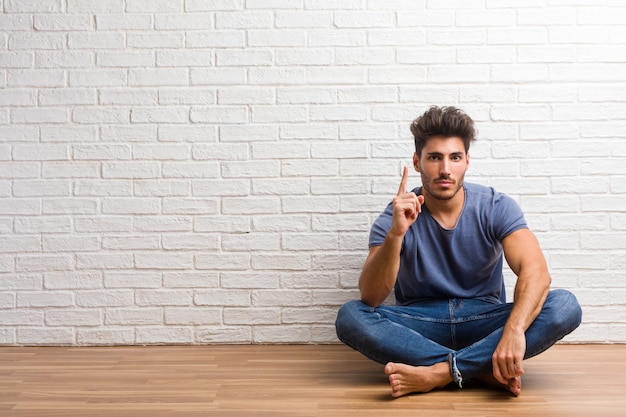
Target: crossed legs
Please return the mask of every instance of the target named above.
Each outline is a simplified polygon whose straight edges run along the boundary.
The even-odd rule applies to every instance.
[[[501,337],[503,327],[513,304],[494,304],[477,300],[444,300],[417,304],[412,306],[384,306],[372,308],[359,301],[352,301],[344,304],[339,311],[336,323],[337,334],[340,340],[373,360],[385,365],[385,372],[389,377],[393,396],[400,396],[415,392],[427,392],[454,382],[460,387],[468,379],[477,379],[492,383],[496,382],[492,375],[491,357]],[[544,351],[580,325],[581,310],[576,298],[569,292],[562,290],[552,290],[549,295],[539,316],[526,332],[527,349],[525,358],[529,358]],[[521,393],[521,378],[516,378],[504,387],[515,395]]]

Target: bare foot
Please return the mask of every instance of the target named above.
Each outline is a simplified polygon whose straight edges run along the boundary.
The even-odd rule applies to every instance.
[[[516,377],[509,380],[507,384],[503,384],[498,381],[492,374],[487,374],[476,377],[476,379],[491,386],[502,388],[512,393],[516,397],[520,395],[522,386],[521,377]]]
[[[429,366],[414,366],[403,364],[389,362],[385,367],[385,372],[389,377],[389,381],[392,389],[391,396],[398,397],[412,393],[423,393],[428,392],[436,388],[442,388],[454,381],[453,380],[448,362],[443,362]]]

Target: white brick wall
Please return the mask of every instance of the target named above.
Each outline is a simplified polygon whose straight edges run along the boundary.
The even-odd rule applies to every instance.
[[[334,342],[333,315],[340,303],[357,296],[356,280],[365,257],[369,225],[395,191],[403,165],[410,165],[412,150],[409,122],[430,105],[458,105],[477,121],[480,141],[474,146],[469,180],[494,186],[519,200],[546,253],[556,286],[575,291],[585,309],[583,326],[565,340],[572,342],[626,342],[626,25],[626,3],[620,1],[538,0],[397,0],[100,0],[0,0],[0,344],[98,344]]]

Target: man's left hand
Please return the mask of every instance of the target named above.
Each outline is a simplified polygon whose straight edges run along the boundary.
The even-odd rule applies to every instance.
[[[503,336],[492,356],[493,376],[501,383],[507,385],[513,379],[522,376],[524,372],[522,364],[526,348],[526,339],[523,331],[505,330]]]

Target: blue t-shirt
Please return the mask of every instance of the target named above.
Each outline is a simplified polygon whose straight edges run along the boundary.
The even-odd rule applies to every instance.
[[[466,299],[481,299],[496,303],[506,302],[506,297],[502,270],[503,260],[502,240],[513,231],[528,227],[518,204],[511,198],[488,187],[476,184],[464,183],[465,200],[463,209],[454,229],[445,229],[434,219],[424,204],[417,219],[404,236],[400,258],[400,266],[395,287],[395,297],[399,305],[407,305],[424,300],[457,298]],[[390,203],[374,223],[370,233],[369,246],[381,246],[392,223],[392,204]],[[412,191],[421,195],[421,188],[417,188]]]

